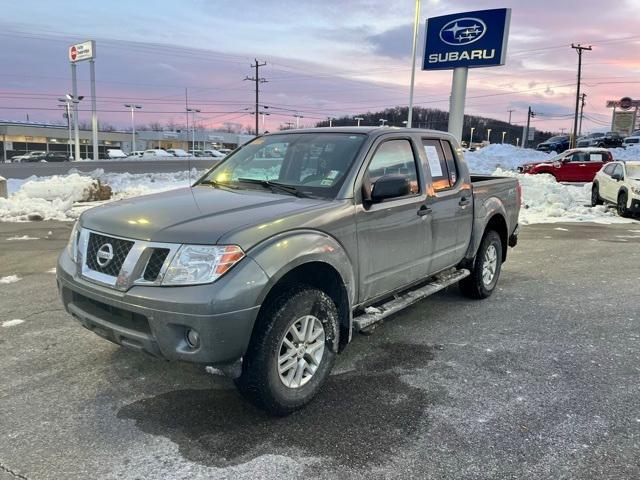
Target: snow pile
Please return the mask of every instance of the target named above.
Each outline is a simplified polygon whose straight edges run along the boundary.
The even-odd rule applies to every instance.
[[[629,148],[613,148],[609,149],[613,156],[614,160],[625,161],[640,161],[640,144],[636,144],[628,147]]]
[[[508,144],[491,144],[472,152],[465,152],[465,158],[472,173],[491,173],[498,168],[509,170],[516,170],[518,166],[526,163],[547,160],[554,155],[527,148],[521,148]]]
[[[36,215],[45,220],[74,220],[85,210],[100,203],[83,204],[78,202],[87,199],[88,193],[97,184],[96,180],[111,187],[114,200],[179,188],[187,186],[203,173],[194,168],[189,172],[133,174],[127,173],[106,173],[100,168],[88,174],[81,174],[71,171],[68,175],[47,177],[31,177],[25,180],[12,180],[8,181],[9,199],[0,198],[0,221],[25,221],[29,215]]]
[[[9,275],[11,276],[0,277],[0,284],[9,284],[14,283],[19,281],[21,279],[16,275]]]
[[[0,325],[3,327],[10,327],[18,325],[24,323],[24,320],[20,319],[14,319],[12,320],[5,321]]]
[[[37,237],[32,237],[28,235],[23,235],[21,236],[13,236],[6,239],[6,241],[12,241],[31,240],[36,240],[40,239]]]
[[[531,175],[498,169],[493,173],[498,176],[508,176],[516,178],[520,183],[523,195],[519,221],[523,224],[567,222],[626,223],[634,221],[617,216],[614,208],[603,206],[590,207],[591,183],[580,185],[569,185],[556,182],[552,176],[544,174]]]

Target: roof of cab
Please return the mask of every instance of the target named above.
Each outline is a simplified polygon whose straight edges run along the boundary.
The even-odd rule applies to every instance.
[[[322,127],[286,130],[264,134],[267,135],[275,135],[296,133],[335,133],[358,134],[365,134],[371,136],[377,136],[392,133],[410,133],[427,134],[441,136],[446,136],[451,135],[446,132],[435,130],[420,129],[416,128],[396,127],[364,126],[359,127],[355,126],[344,127]]]

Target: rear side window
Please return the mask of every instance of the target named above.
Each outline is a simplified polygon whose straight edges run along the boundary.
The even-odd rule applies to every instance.
[[[433,187],[436,192],[448,189],[454,186],[458,178],[458,170],[454,155],[449,142],[431,139],[423,139],[423,146],[427,160],[427,164],[424,168],[428,168],[431,174]]]

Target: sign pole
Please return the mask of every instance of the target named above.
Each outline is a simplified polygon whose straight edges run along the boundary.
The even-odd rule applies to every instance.
[[[97,116],[96,97],[95,74],[95,63],[94,59],[90,59],[90,71],[91,93],[92,101],[91,99],[92,109],[92,132],[93,154],[93,158],[95,161],[99,160],[98,147],[98,125]]]
[[[78,102],[73,102],[73,116],[74,140],[74,144],[75,150],[74,157],[75,161],[80,159],[80,141],[79,137],[78,114]],[[78,99],[77,76],[77,66],[75,62],[71,62],[72,80],[72,94],[74,99]],[[68,107],[67,111],[68,115],[70,113],[70,109]]]
[[[412,128],[413,104],[415,77],[415,70],[417,46],[419,27],[421,4],[421,0],[416,0],[413,32],[412,53],[412,61],[410,85],[409,100],[408,109],[407,128]]]
[[[453,69],[452,85],[450,101],[448,127],[448,131],[460,142],[462,138],[466,92],[468,73],[468,67],[457,67]]]

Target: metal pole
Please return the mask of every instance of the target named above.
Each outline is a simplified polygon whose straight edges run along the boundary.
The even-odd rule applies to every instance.
[[[448,126],[448,132],[452,134],[458,141],[461,141],[463,127],[467,80],[468,76],[468,67],[458,67],[453,70],[452,85],[450,103]]]
[[[69,157],[73,157],[72,148],[72,140],[71,123],[71,119],[70,115],[71,115],[70,101],[68,99],[65,104],[67,116],[68,130],[68,151]],[[77,160],[79,157],[75,159]]]
[[[95,62],[92,58],[90,61],[90,71],[91,93],[92,101],[91,99],[92,113],[92,134],[93,154],[93,158],[95,161],[99,160],[98,149],[98,131],[97,108],[95,77]]]
[[[412,62],[410,83],[409,102],[408,109],[407,128],[412,128],[413,102],[415,78],[415,68],[419,27],[419,21],[421,6],[421,0],[416,0],[415,7],[413,33],[412,46]]]
[[[475,127],[471,127],[470,132],[469,148],[470,148],[473,142],[473,136],[475,129]]]
[[[196,151],[195,150],[195,121],[196,117],[195,115],[195,111],[192,111],[193,116],[192,121],[192,152]]]
[[[73,113],[74,135],[75,152],[74,156],[76,161],[80,159],[80,141],[79,137],[78,114],[78,103],[74,102],[73,105]],[[71,62],[72,82],[72,94],[74,99],[78,99],[77,84],[77,67],[76,63]]]
[[[189,141],[188,137],[189,131],[189,117],[188,96],[188,88],[185,88],[185,101],[186,121],[186,134],[185,136],[187,148],[188,151],[188,145]]]
[[[579,44],[577,45],[572,44],[571,47],[577,51],[578,55],[578,62],[577,85],[576,96],[575,109],[573,129],[572,133],[573,135],[570,144],[572,148],[576,146],[576,140],[578,129],[578,116],[580,96],[581,78],[582,54],[584,50],[592,50],[592,46],[584,47]]]
[[[132,132],[132,138],[131,153],[135,150],[135,131],[134,112],[134,108],[132,104],[131,108],[131,112]]]
[[[3,134],[3,163],[6,163],[7,161],[6,148],[6,134]]]

